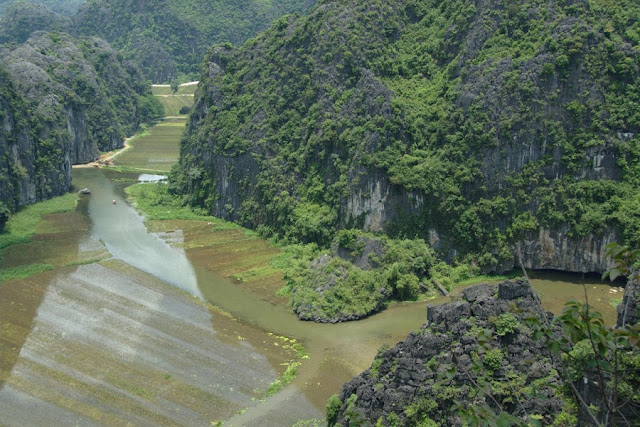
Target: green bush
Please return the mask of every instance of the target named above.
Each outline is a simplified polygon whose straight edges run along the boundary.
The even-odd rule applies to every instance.
[[[484,358],[484,364],[489,370],[493,371],[497,371],[501,368],[504,355],[502,351],[498,348],[494,348],[485,353]]]
[[[335,425],[338,417],[339,411],[342,405],[342,402],[337,394],[333,394],[333,395],[329,397],[326,407],[326,418],[327,422],[330,427]]]
[[[507,312],[502,314],[495,319],[493,323],[494,327],[498,336],[504,336],[508,334],[516,332],[520,328],[520,324],[518,320],[515,315],[509,312]]]

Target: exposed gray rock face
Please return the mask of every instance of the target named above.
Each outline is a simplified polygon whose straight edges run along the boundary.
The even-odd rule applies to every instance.
[[[570,236],[570,229],[567,225],[557,230],[550,230],[542,228],[536,232],[530,233],[520,242],[515,245],[514,253],[519,253],[525,268],[534,269],[552,269],[576,272],[603,272],[609,269],[611,265],[611,259],[605,256],[606,246],[610,243],[618,241],[619,237],[614,228],[608,226],[602,234],[574,237]],[[512,267],[509,264],[505,270],[520,267],[517,256]]]
[[[630,326],[640,324],[640,281],[636,280],[632,280],[627,283],[623,299],[617,308],[618,313],[617,322],[617,327],[621,328]]]
[[[43,98],[34,111],[30,111],[3,69],[0,68],[0,200],[1,205],[0,228],[1,230],[10,212],[21,206],[62,194],[67,191],[71,183],[70,139],[62,132],[64,121],[60,120],[60,106],[56,99],[48,96]]]
[[[526,420],[530,413],[541,414],[543,424],[550,424],[562,410],[562,401],[556,395],[561,380],[555,370],[553,359],[542,341],[534,341],[528,329],[517,326],[514,331],[499,335],[495,330],[496,320],[506,313],[519,321],[528,316],[552,316],[541,308],[536,292],[524,281],[507,281],[497,285],[481,285],[464,290],[460,301],[427,308],[427,322],[419,332],[411,333],[404,342],[379,354],[371,368],[344,385],[340,393],[342,403],[337,420],[338,424],[349,425],[349,420],[359,419],[374,426],[380,419],[384,425],[391,425],[391,420],[396,420],[396,425],[415,425],[426,416],[440,425],[459,426],[461,421],[452,409],[453,400],[469,403],[495,405],[488,397],[481,393],[469,393],[476,387],[473,383],[481,374],[497,384],[503,384],[507,381],[515,381],[523,387],[535,381],[541,385],[535,398],[520,396],[522,389],[493,393],[505,410]],[[489,341],[493,352],[500,355],[493,366],[486,354],[477,353],[479,332],[484,329],[493,330],[493,336]],[[485,372],[475,372],[471,368],[473,358],[482,358]],[[451,366],[456,366],[456,374],[448,381],[443,373]]]

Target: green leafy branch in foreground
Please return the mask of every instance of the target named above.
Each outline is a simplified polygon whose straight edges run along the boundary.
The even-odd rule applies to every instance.
[[[638,280],[640,277],[639,271],[640,255],[640,249],[631,250],[626,246],[622,246],[615,242],[613,242],[606,246],[606,256],[610,257],[613,261],[613,266],[603,274],[602,278],[604,279],[608,278],[612,281],[621,276],[625,276],[630,280]]]

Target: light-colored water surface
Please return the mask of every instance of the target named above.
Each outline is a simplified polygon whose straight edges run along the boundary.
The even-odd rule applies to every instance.
[[[79,187],[88,187],[91,191],[88,203],[88,214],[91,220],[91,235],[94,239],[102,241],[114,258],[120,259],[131,265],[155,276],[196,296],[201,297],[193,267],[186,257],[183,251],[172,247],[158,236],[147,232],[142,218],[131,206],[126,203],[122,193],[117,191],[113,182],[104,175],[103,170],[88,168],[74,170],[74,184]]]
[[[165,181],[169,178],[165,175],[163,175],[153,174],[143,173],[138,176],[138,181],[146,183],[150,183],[157,182]]]

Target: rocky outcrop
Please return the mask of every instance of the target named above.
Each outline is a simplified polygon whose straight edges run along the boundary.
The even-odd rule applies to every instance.
[[[561,416],[563,403],[558,392],[561,380],[556,371],[553,357],[542,342],[533,339],[531,330],[520,325],[526,316],[551,317],[550,313],[544,311],[534,290],[524,281],[507,281],[497,285],[481,285],[463,290],[460,301],[427,308],[427,323],[417,332],[412,333],[395,347],[379,353],[371,368],[344,385],[339,396],[342,403],[335,421],[340,425],[350,425],[348,421],[358,419],[374,426],[378,421],[385,425],[415,425],[431,420],[440,425],[463,425],[454,408],[454,403],[496,406],[496,401],[506,411],[526,421],[529,413],[539,415],[543,424],[551,424],[555,418]],[[492,397],[478,391],[478,382],[492,391]],[[535,398],[527,394],[535,388]]]
[[[381,350],[370,368],[344,385],[338,397],[328,400],[328,425],[433,425],[474,425],[483,421],[487,406],[496,416],[502,412],[515,416],[526,424],[532,414],[544,425],[583,423],[591,426],[595,417],[603,425],[614,425],[619,420],[634,426],[640,419],[640,415],[634,402],[638,397],[638,377],[632,373],[640,358],[637,346],[624,349],[618,356],[619,369],[627,375],[618,377],[618,419],[613,419],[602,396],[613,396],[610,389],[602,389],[600,383],[614,381],[608,367],[601,371],[587,367],[594,358],[588,339],[579,338],[577,342],[563,341],[564,333],[552,320],[553,315],[542,309],[537,294],[525,280],[503,282],[498,285],[479,285],[465,289],[457,302],[427,306],[427,321],[420,330],[411,334],[394,348]],[[624,299],[618,307],[618,328],[632,326],[640,321],[640,287],[636,279],[627,284]],[[567,390],[566,381],[570,381],[585,405],[600,409],[589,415],[562,390]],[[537,325],[551,325],[550,338],[542,339],[535,332]],[[564,347],[562,360],[548,350],[555,345]],[[463,414],[470,406],[480,419],[463,418]]]
[[[522,262],[525,268],[543,270],[547,269],[586,273],[587,272],[605,272],[611,267],[611,259],[606,256],[606,246],[610,243],[619,241],[619,236],[613,227],[607,227],[604,232],[597,235],[591,234],[584,236],[571,236],[571,228],[566,225],[555,230],[551,230],[542,228],[536,232],[530,233],[521,241],[515,245],[514,253],[519,254],[522,258]],[[516,269],[521,267],[517,256],[513,265],[508,265],[504,270]]]
[[[633,279],[628,282],[625,288],[624,296],[622,302],[618,305],[617,310],[618,314],[617,319],[617,327],[621,328],[628,327],[633,325],[640,324],[640,281],[637,279]]]

